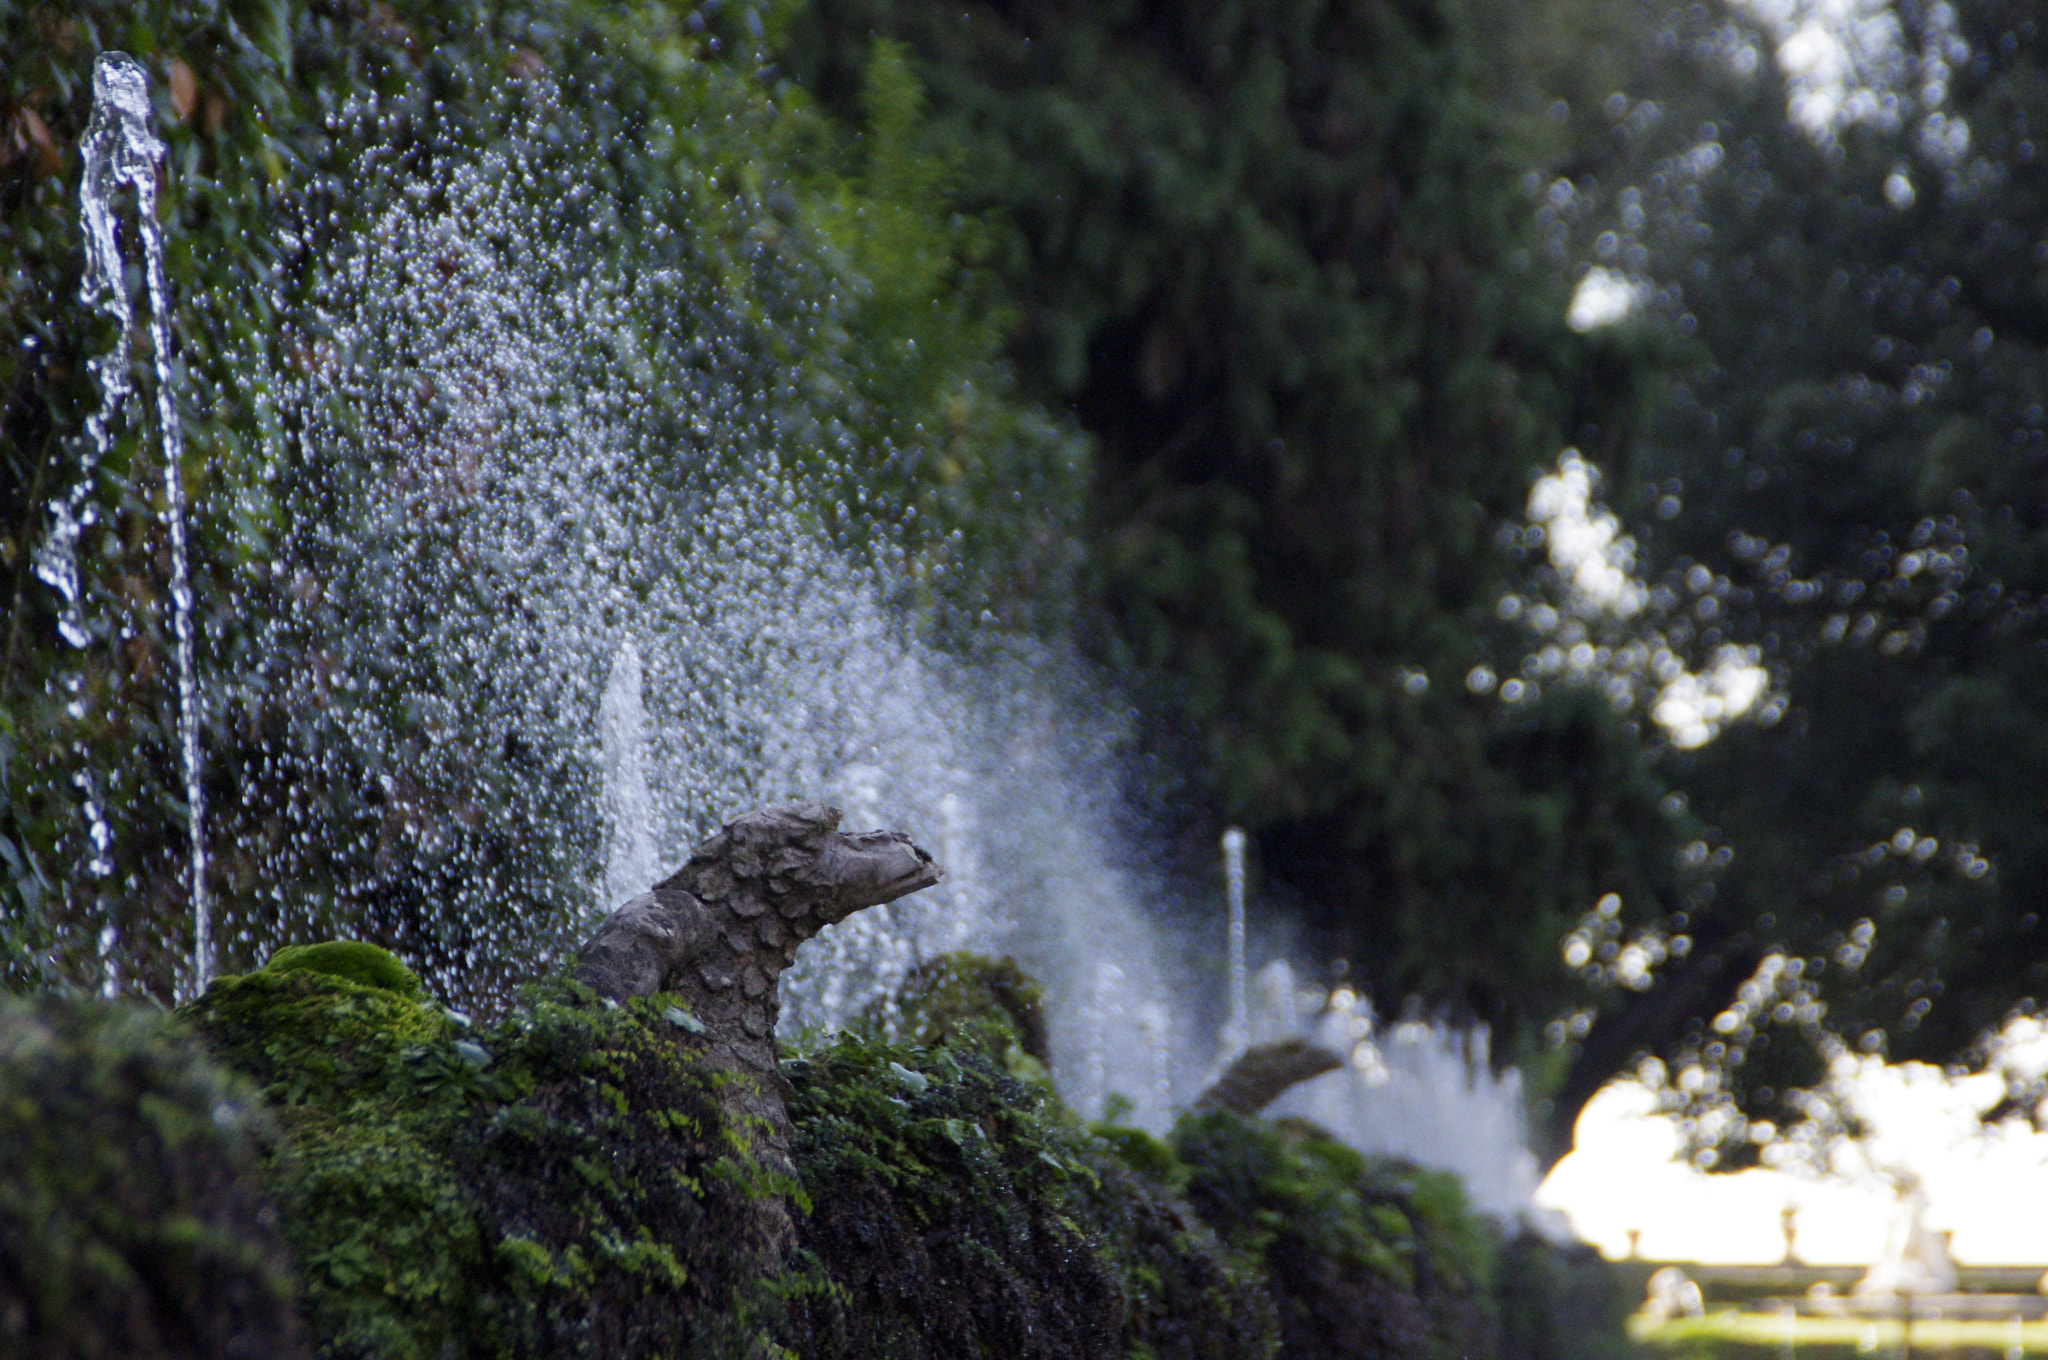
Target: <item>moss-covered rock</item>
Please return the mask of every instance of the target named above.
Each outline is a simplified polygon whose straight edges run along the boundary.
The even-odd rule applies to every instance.
[[[255,1169],[268,1122],[253,1086],[218,1067],[192,1037],[160,1012],[105,1002],[46,997],[34,1002],[0,998],[0,1354],[43,1360],[296,1357],[307,1354],[296,1312],[289,1257]]]
[[[1020,1080],[975,1043],[930,1048],[849,1035],[791,1067],[797,1162],[813,1205],[798,1234],[819,1284],[793,1308],[787,1339],[806,1357],[915,1360],[925,1357],[1042,1357],[1053,1360],[1138,1356],[1250,1360],[1271,1355],[1277,1336],[1261,1282],[1165,1187],[1126,1167],[1039,1082]]]
[[[305,1281],[307,1319],[326,1356],[431,1360],[446,1356],[542,1357],[748,1354],[762,1346],[751,1203],[773,1190],[750,1159],[746,1134],[728,1125],[716,1096],[721,1076],[696,1059],[696,1037],[669,997],[608,1006],[572,984],[537,990],[502,1022],[474,1031],[375,969],[373,984],[292,963],[217,982],[187,1013],[225,1060],[262,1082],[283,1135],[265,1168]]]
[[[1398,1157],[1365,1157],[1357,1191],[1371,1221],[1395,1225],[1387,1239],[1406,1255],[1412,1274],[1414,1296],[1426,1320],[1426,1343],[1421,1353],[1435,1360],[1469,1360],[1501,1354],[1496,1288],[1500,1232],[1494,1221],[1483,1218],[1471,1207],[1462,1182],[1454,1173],[1422,1167]],[[1327,1135],[1307,1125],[1311,1136],[1327,1140]],[[1405,1225],[1405,1240],[1398,1232]]]
[[[427,1005],[416,983],[408,989],[358,981],[336,971],[288,965],[214,979],[207,992],[181,1012],[231,1065],[256,1080],[274,1107],[289,1112],[397,1097],[394,1087],[410,1087],[404,1056],[451,1042],[454,1026],[445,1014]]]
[[[1391,1159],[1366,1157],[1300,1120],[1271,1123],[1221,1109],[1184,1115],[1172,1132],[1170,1147],[1186,1167],[1187,1195],[1201,1216],[1232,1245],[1258,1259],[1264,1271],[1284,1335],[1280,1354],[1290,1360],[1380,1360],[1476,1360],[1496,1354],[1490,1299],[1492,1233],[1470,1210],[1454,1177]]]
[[[1470,1210],[1454,1177],[1350,1150],[1311,1126],[1214,1110],[1184,1115],[1166,1140],[1108,1119],[1085,1125],[1061,1102],[1028,1052],[1037,989],[1013,963],[955,954],[918,970],[890,1021],[916,1043],[886,1040],[879,1017],[786,1064],[798,1184],[763,1170],[750,1129],[734,1125],[695,1018],[666,996],[613,1004],[568,981],[530,990],[512,1014],[483,1027],[437,1007],[394,959],[363,946],[283,951],[261,972],[220,979],[182,1014],[231,1074],[158,1012],[54,999],[0,1006],[0,1354],[48,1357],[303,1354],[285,1246],[301,1277],[305,1339],[331,1360],[614,1357],[1081,1360],[1472,1360],[1626,1356],[1627,1284],[1600,1260],[1524,1233],[1507,1241]],[[798,1209],[796,1259],[771,1275],[758,1208],[771,1195]]]
[[[1502,1355],[1517,1360],[1624,1360],[1650,1352],[1629,1336],[1625,1323],[1643,1297],[1651,1267],[1641,1262],[1609,1262],[1590,1246],[1577,1242],[1559,1243],[1526,1228],[1502,1244],[1496,1270],[1495,1296],[1500,1318]]]
[[[417,977],[391,953],[375,945],[359,941],[333,940],[315,944],[284,947],[272,952],[264,971],[275,972],[302,970],[337,977],[363,985],[390,991],[411,999],[422,998],[424,991]]]
[[[998,1057],[1007,1057],[1010,1047],[1044,1067],[1050,1067],[1050,1048],[1041,988],[1012,958],[992,958],[968,952],[953,952],[925,961],[909,974],[893,1001],[896,1033],[908,1043],[931,1047],[977,1047]]]
[[[720,1114],[717,1073],[698,1060],[698,1027],[666,997],[612,1007],[570,983],[538,991],[506,1021],[474,1031],[437,1009],[372,953],[287,954],[259,973],[219,980],[187,1013],[226,1060],[262,1083],[281,1133],[266,1168],[306,1281],[307,1318],[326,1355],[416,1360],[448,1356],[705,1355],[762,1352],[772,1332],[808,1357],[1124,1357],[1262,1360],[1278,1340],[1270,1304],[1249,1259],[1229,1251],[1174,1193],[1173,1159],[1136,1171],[1062,1106],[1029,1053],[1037,989],[1014,965],[958,956],[922,971],[900,1014],[931,1045],[886,1043],[863,1031],[789,1064],[801,1186],[777,1185],[752,1162],[747,1134]],[[800,1261],[780,1279],[757,1278],[754,1203],[787,1192],[799,1207]]]

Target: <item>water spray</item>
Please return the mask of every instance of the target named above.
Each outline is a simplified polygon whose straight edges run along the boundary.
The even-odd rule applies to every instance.
[[[1220,1046],[1219,1063],[1226,1064],[1244,1050],[1249,1041],[1245,930],[1245,832],[1232,826],[1221,837],[1228,905],[1228,1016]]]
[[[123,188],[133,189],[151,310],[150,327],[172,559],[171,581],[179,690],[179,739],[188,810],[190,888],[194,922],[193,993],[203,991],[214,969],[207,889],[193,610],[181,469],[184,447],[172,380],[170,304],[161,231],[157,219],[157,171],[166,149],[153,132],[148,77],[141,64],[122,52],[100,54],[94,67],[94,104],[84,141],[80,208],[86,255],[80,300],[121,323],[115,348],[89,365],[101,391],[101,405],[90,419],[79,478],[67,495],[49,506],[55,523],[35,556],[35,573],[63,597],[58,630],[74,648],[89,644],[77,558],[78,539],[97,518],[89,503],[99,465],[113,443],[111,423],[132,390],[130,371],[133,312],[117,237],[116,194]],[[87,804],[97,864],[104,860],[108,833],[96,798],[88,791]]]
[[[639,650],[630,638],[617,647],[601,702],[598,722],[602,764],[606,853],[603,909],[610,910],[651,889],[659,871],[653,832],[653,804],[646,771],[646,721],[643,666]]]

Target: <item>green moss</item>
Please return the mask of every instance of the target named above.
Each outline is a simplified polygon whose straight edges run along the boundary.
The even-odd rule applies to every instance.
[[[414,993],[352,980],[341,972],[304,965],[277,967],[220,980],[183,1012],[227,1061],[261,1083],[284,1135],[266,1163],[266,1178],[283,1211],[287,1236],[306,1282],[306,1318],[328,1354],[429,1360],[464,1338],[485,1286],[482,1229],[451,1156],[457,1130],[482,1092],[468,1065],[455,1058],[453,1025]],[[319,945],[311,963],[349,957]]]
[[[1190,1169],[1189,1196],[1205,1220],[1234,1241],[1260,1253],[1281,1236],[1296,1238],[1310,1251],[1409,1289],[1414,1285],[1405,1240],[1388,1235],[1385,1224],[1369,1217],[1357,1190],[1365,1159],[1336,1140],[1222,1110],[1185,1115],[1172,1130],[1172,1148]]]
[[[730,1124],[717,1100],[724,1077],[701,1062],[699,1038],[670,1018],[674,998],[642,998],[615,1009],[571,984],[530,993],[527,1006],[484,1036],[498,1093],[464,1127],[454,1160],[474,1189],[497,1270],[488,1308],[508,1339],[504,1353],[525,1356],[715,1356],[758,1352],[761,1324],[774,1310],[757,1272],[763,1251],[761,1201],[788,1189],[755,1161],[747,1132]]]
[[[1051,1063],[1041,987],[1010,958],[992,959],[965,951],[931,958],[913,970],[892,1002],[895,1034],[909,1043],[930,1047],[968,1047],[1016,1065],[1010,1049],[1046,1068]],[[868,1018],[880,1020],[882,1007]]]
[[[711,1356],[756,1351],[766,1304],[748,1266],[759,1258],[759,1199],[776,1189],[753,1161],[747,1140],[727,1123],[716,1097],[721,1077],[698,1059],[695,1039],[666,1016],[672,997],[610,1007],[570,984],[532,991],[519,1011],[471,1034],[416,996],[297,966],[218,981],[188,1014],[226,1060],[258,1079],[275,1107],[281,1135],[264,1168],[306,1283],[306,1318],[327,1355],[432,1360],[447,1356]]]
[[[1264,1269],[1284,1333],[1283,1355],[1301,1360],[1319,1357],[1400,1357],[1404,1360],[1458,1360],[1495,1354],[1491,1280],[1492,1230],[1469,1211],[1456,1178],[1391,1159],[1365,1157],[1301,1120],[1269,1123],[1222,1110],[1184,1115],[1169,1142],[1187,1169],[1187,1195],[1201,1216],[1232,1245],[1255,1256]]]
[[[1264,1360],[1268,1356],[1486,1360],[1497,1353],[1494,1297],[1505,1279],[1517,1336],[1573,1337],[1585,1283],[1558,1287],[1550,1258],[1519,1238],[1502,1265],[1492,1228],[1472,1214],[1454,1177],[1356,1153],[1311,1126],[1214,1112],[1185,1116],[1165,1141],[1109,1118],[1084,1125],[1042,1079],[1020,1079],[1035,987],[1013,964],[955,955],[919,970],[894,1016],[925,1044],[884,1041],[878,1018],[787,1064],[797,1185],[770,1176],[719,1105],[724,1077],[701,1060],[702,1029],[668,996],[613,1005],[566,981],[530,991],[512,1015],[472,1031],[418,995],[298,966],[221,979],[185,1013],[225,1059],[262,1084],[276,1127],[261,1169],[303,1277],[306,1321],[325,1356],[407,1360],[471,1357],[805,1356],[809,1360],[1002,1357],[1006,1360]],[[795,1257],[779,1276],[763,1275],[767,1196],[787,1196],[799,1211]]]
[[[249,1355],[295,1357],[306,1353],[294,1306],[295,1286],[274,1210],[253,1173],[268,1123],[252,1085],[215,1065],[190,1035],[159,1012],[97,1001],[46,997],[33,1002],[0,999],[0,1355],[31,1357]]]
[[[1501,1354],[1520,1360],[1623,1360],[1647,1353],[1647,1348],[1629,1337],[1627,1321],[1643,1297],[1649,1267],[1639,1262],[1608,1262],[1592,1247],[1579,1243],[1557,1243],[1526,1229],[1501,1244],[1496,1264],[1494,1294],[1500,1314]]]
[[[1090,1123],[1090,1130],[1129,1168],[1164,1188],[1177,1192],[1184,1190],[1189,1178],[1189,1171],[1170,1145],[1141,1128],[1116,1123],[1114,1117]]]
[[[272,952],[265,971],[278,972],[302,970],[339,978],[362,985],[389,991],[411,999],[423,998],[424,991],[417,977],[392,954],[376,945],[356,941],[334,940],[316,944],[284,947]]]
[[[1357,1190],[1369,1214],[1397,1217],[1408,1228],[1405,1248],[1414,1279],[1414,1294],[1425,1318],[1427,1343],[1420,1353],[1438,1360],[1456,1360],[1495,1353],[1500,1345],[1495,1284],[1499,1243],[1498,1229],[1473,1211],[1458,1177],[1449,1172],[1419,1167],[1400,1158],[1362,1158]]]
[[[414,1085],[406,1058],[441,1051],[452,1040],[452,1022],[417,996],[355,981],[333,973],[302,968],[266,969],[254,973],[217,978],[202,997],[182,1012],[232,1065],[256,1079],[273,1105],[288,1109],[310,1104],[331,1109],[356,1100],[377,1101]]]
[[[798,1230],[818,1287],[794,1304],[786,1339],[807,1357],[1095,1357],[1263,1357],[1276,1341],[1270,1308],[1256,1279],[1165,1189],[1132,1172],[1041,1084],[1016,1080],[997,1057],[971,1047],[930,1049],[848,1035],[808,1059],[791,1062],[796,1161],[815,1206]]]

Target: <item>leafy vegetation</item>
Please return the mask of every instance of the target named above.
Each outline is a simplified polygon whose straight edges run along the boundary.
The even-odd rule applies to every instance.
[[[1310,1126],[1270,1124],[1223,1110],[1185,1115],[1173,1130],[1172,1147],[1189,1168],[1188,1196],[1200,1214],[1230,1241],[1264,1262],[1280,1313],[1284,1354],[1291,1356],[1464,1356],[1494,1352],[1496,1341],[1489,1291],[1495,1243],[1465,1204],[1455,1178],[1380,1159],[1368,1159]]]
[[[953,986],[953,1020],[925,1029],[926,1044],[891,1043],[866,1026],[786,1061],[800,1186],[763,1174],[716,1099],[721,1078],[700,1059],[700,1027],[679,1022],[672,997],[608,1005],[568,982],[528,990],[518,1011],[482,1027],[435,1007],[388,954],[337,941],[215,984],[173,1022],[127,1004],[11,1001],[0,1031],[0,1117],[29,1120],[0,1149],[0,1212],[13,1227],[0,1250],[0,1314],[36,1355],[86,1355],[54,1322],[119,1331],[141,1316],[234,1327],[285,1355],[297,1341],[293,1275],[311,1348],[328,1357],[1092,1355],[1231,1359],[1619,1354],[1618,1322],[1576,1328],[1549,1266],[1569,1255],[1527,1234],[1503,1244],[1447,1176],[1359,1156],[1315,1130],[1217,1114],[1186,1116],[1166,1141],[1113,1123],[1085,1126],[1026,1064],[1013,1074],[1018,1027],[999,994],[1033,986],[1009,964],[949,955],[948,977],[997,981],[979,1011]],[[764,1277],[758,1206],[766,1195],[788,1195],[798,1212],[795,1250],[781,1273]],[[308,960],[375,972],[377,985],[306,965]],[[1502,1350],[1504,1337],[1548,1335],[1549,1349]],[[192,1354],[176,1336],[159,1352],[137,1331],[135,1354]],[[97,1290],[105,1316],[73,1310],[81,1289]],[[80,1159],[68,1129],[106,1131]]]
[[[297,1357],[309,1354],[297,1311],[295,1273],[274,1207],[256,1174],[262,1147],[274,1133],[268,1112],[249,1081],[221,1070],[190,1034],[158,1013],[99,1000],[0,998],[0,1351],[34,1359],[119,1355],[154,1360],[204,1355]]]
[[[970,1043],[933,1049],[891,1045],[850,1035],[792,1065],[797,1161],[813,1203],[799,1236],[831,1287],[796,1315],[791,1342],[802,1354],[822,1356],[1254,1357],[1273,1354],[1274,1322],[1257,1277],[1157,1186],[1124,1166],[1039,1082],[1018,1080]]]
[[[2041,837],[2043,644],[2042,355],[2048,250],[2038,239],[2048,175],[2032,141],[2048,112],[2048,59],[2033,15],[1997,0],[1896,11],[1899,71],[1918,72],[1862,115],[1840,100],[1836,118],[1776,66],[1772,33],[1712,12],[1642,16],[1607,47],[1617,83],[1571,105],[1575,150],[1542,217],[1548,250],[1629,274],[1644,304],[1618,330],[1673,348],[1675,386],[1634,438],[1603,455],[1615,506],[1632,526],[1663,617],[1696,647],[1753,646],[1772,676],[1775,724],[1732,727],[1706,747],[1665,757],[1663,775],[1689,803],[1689,853],[1706,871],[1654,907],[1629,895],[1626,935],[1684,936],[1690,950],[1632,986],[1612,974],[1557,1109],[1573,1109],[1614,1069],[1654,1053],[1703,1160],[1727,1167],[1811,1151],[1845,1128],[1845,1112],[1813,1094],[1842,1055],[1966,1063],[2010,1015],[2035,1009],[2048,969],[2048,938],[2039,921],[2048,845]],[[2008,1110],[2036,1108],[2039,1076],[2017,1081]]]
[[[1456,4],[968,5],[822,0],[796,16],[785,42],[792,70],[832,107],[851,98],[869,31],[904,42],[932,94],[932,140],[960,159],[964,200],[1013,224],[1006,269],[1022,310],[1012,350],[1029,391],[1073,410],[1098,443],[1088,549],[1104,644],[1150,693],[1159,749],[1199,772],[1202,830],[1227,817],[1253,830],[1263,873],[1381,998],[1420,997],[1494,1027],[1500,1052],[1542,1076],[1543,1027],[1575,989],[1554,963],[1557,944],[1589,899],[1616,882],[1654,899],[1670,891],[1669,826],[1642,745],[1611,712],[1569,697],[1513,714],[1465,689],[1475,665],[1510,666],[1519,643],[1491,614],[1515,564],[1496,545],[1496,526],[1518,513],[1534,472],[1583,431],[1625,440],[1651,379],[1634,350],[1565,327],[1566,286],[1531,253],[1530,211],[1500,122],[1481,98],[1474,40]]]
[[[1497,1053],[1529,1074],[1543,1152],[1561,1153],[1585,1099],[1619,1073],[1694,1073],[1673,1097],[1713,1164],[1743,1166],[1791,1123],[1818,1141],[1843,1127],[1813,1096],[1842,1052],[1965,1062],[2007,1016],[2033,1006],[2048,967],[2038,916],[2038,496],[2042,65],[2040,24],[2005,0],[1897,9],[1897,62],[1818,95],[1779,73],[1775,23],[1759,8],[1570,1],[1501,8],[1439,3],[1115,5],[818,0],[783,39],[791,69],[831,107],[849,107],[868,33],[904,43],[932,94],[932,138],[960,159],[967,204],[998,211],[1014,230],[1003,266],[1022,308],[1012,350],[1029,391],[1071,407],[1098,444],[1087,559],[1109,651],[1152,678],[1158,745],[1208,780],[1199,830],[1245,822],[1269,883],[1377,995],[1491,1023]],[[1771,699],[1707,745],[1669,740],[1641,694],[1620,710],[1600,689],[1603,661],[1551,682],[1576,641],[1494,609],[1567,589],[1544,544],[1518,528],[1531,478],[1570,445],[1595,465],[1630,536],[1660,639],[1693,665],[1748,647],[1772,676]],[[1568,327],[1566,302],[1593,266],[1638,305],[1623,324]]]
[[[347,957],[351,972],[374,958],[379,984],[305,966],[305,951],[289,951],[264,970],[219,980],[183,1013],[227,1064],[259,1081],[280,1132],[263,1170],[304,1284],[306,1322],[326,1354],[382,1357],[750,1354],[771,1299],[753,1284],[762,1249],[752,1203],[781,1189],[752,1161],[745,1131],[730,1126],[716,1098],[719,1076],[692,1058],[695,1036],[671,1018],[672,1000],[608,1008],[567,985],[532,992],[521,1008],[490,1027],[472,1027],[429,1004],[395,959],[365,944],[337,942],[311,948]]]

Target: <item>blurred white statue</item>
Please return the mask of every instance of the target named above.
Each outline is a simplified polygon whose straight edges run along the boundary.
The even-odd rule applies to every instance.
[[[1898,1203],[1887,1233],[1884,1248],[1854,1291],[1860,1297],[1914,1296],[1953,1293],[1958,1278],[1944,1235],[1929,1228],[1924,1219],[1930,1201],[1917,1175],[1902,1168],[1891,1173],[1898,1190]]]

